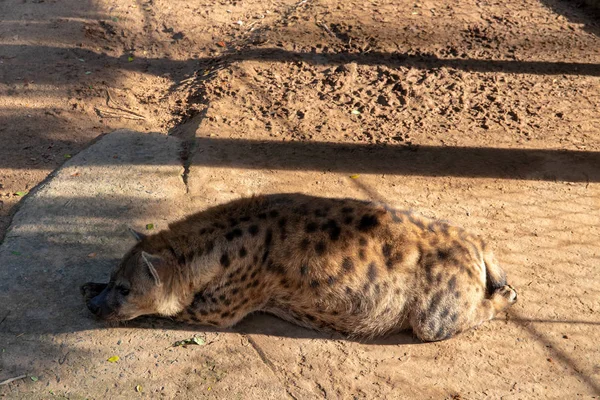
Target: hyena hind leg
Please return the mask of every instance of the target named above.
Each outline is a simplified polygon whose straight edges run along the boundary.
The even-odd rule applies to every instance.
[[[475,327],[493,318],[499,312],[505,309],[516,301],[517,293],[512,287],[506,285],[496,290],[489,299],[481,299],[478,304],[466,309],[454,296],[443,295],[439,296],[434,295],[429,302],[418,308],[411,315],[411,325],[414,333],[423,341],[438,341],[447,339],[459,333]]]
[[[483,323],[492,319],[499,313],[506,309],[517,301],[517,292],[511,285],[504,285],[494,291],[489,299],[484,299],[481,303],[474,316],[470,321],[466,321],[462,330],[466,330],[477,327]]]
[[[504,310],[513,304],[517,301],[517,292],[512,286],[508,285],[504,285],[493,292],[491,298],[488,300],[490,304],[492,312],[489,318],[483,320],[482,323],[495,317],[495,315]]]

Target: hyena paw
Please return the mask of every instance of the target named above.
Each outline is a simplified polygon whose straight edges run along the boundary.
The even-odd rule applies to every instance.
[[[87,301],[91,299],[99,294],[106,288],[107,284],[103,283],[101,283],[87,282],[80,287],[80,291],[85,300]]]
[[[511,286],[510,285],[506,285],[496,290],[494,294],[503,297],[507,301],[509,305],[514,304],[517,300],[517,293],[515,289]]]

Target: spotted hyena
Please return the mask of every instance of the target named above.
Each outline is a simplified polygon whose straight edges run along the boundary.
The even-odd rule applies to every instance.
[[[149,236],[136,235],[138,242],[126,255],[112,274],[108,284],[87,283],[82,288],[89,310],[100,318],[113,321],[128,320],[147,314],[167,316],[186,322],[229,328],[252,312],[264,311],[300,325],[320,330],[337,331],[353,337],[373,337],[411,328],[420,339],[430,342],[445,339],[489,320],[516,301],[516,291],[506,283],[505,275],[483,240],[456,227],[364,201],[315,197],[299,194],[277,194],[238,200],[209,209],[170,225],[169,229]]]

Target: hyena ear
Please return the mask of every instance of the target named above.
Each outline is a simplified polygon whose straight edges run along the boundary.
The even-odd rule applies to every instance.
[[[143,260],[145,265],[154,279],[156,285],[158,286],[162,285],[160,278],[156,269],[157,265],[158,267],[162,261],[162,258],[158,256],[155,256],[144,251],[142,251],[141,256]]]
[[[135,231],[133,228],[129,227],[128,226],[128,230],[135,239],[139,242],[141,242],[147,236],[142,233]]]

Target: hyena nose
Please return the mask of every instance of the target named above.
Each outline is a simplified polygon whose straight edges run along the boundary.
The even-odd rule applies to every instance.
[[[89,310],[94,314],[97,315],[100,311],[100,307],[92,302],[90,300],[87,305]]]

